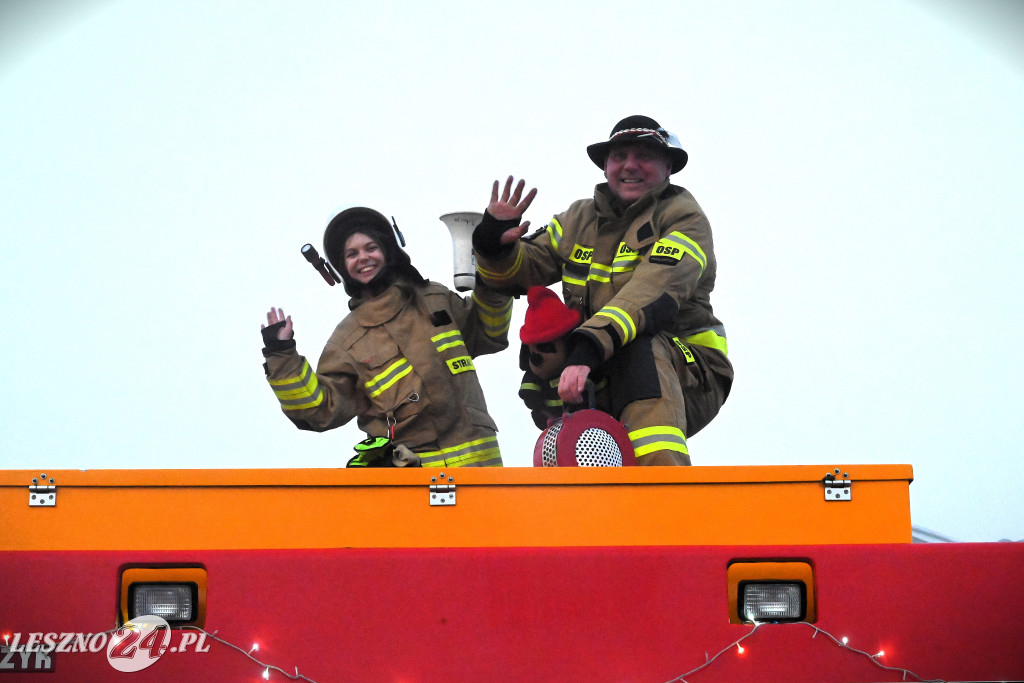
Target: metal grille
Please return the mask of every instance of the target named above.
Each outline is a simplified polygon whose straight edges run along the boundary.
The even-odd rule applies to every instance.
[[[576,445],[576,458],[579,467],[621,467],[623,463],[622,454],[616,442],[608,432],[599,428],[589,428],[583,432]]]
[[[563,421],[559,420],[554,423],[546,430],[542,446],[542,462],[544,467],[557,467],[557,449],[556,447],[557,437],[563,425]]]

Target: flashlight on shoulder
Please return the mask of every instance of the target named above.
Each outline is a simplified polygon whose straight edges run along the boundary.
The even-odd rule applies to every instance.
[[[306,260],[318,271],[327,283],[331,286],[341,282],[341,279],[330,263],[320,256],[312,244],[307,243],[301,248],[301,252]]]

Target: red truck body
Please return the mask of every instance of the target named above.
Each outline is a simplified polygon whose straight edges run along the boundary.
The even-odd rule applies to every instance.
[[[477,681],[984,681],[1024,679],[1024,544],[912,544],[909,515],[909,466],[531,469],[373,472],[340,470],[79,471],[0,473],[2,523],[0,635],[22,650],[31,637],[108,633],[123,621],[125,578],[137,569],[200,571],[204,598],[200,623],[172,630],[168,649],[143,670],[128,674],[113,669],[106,651],[16,651],[0,654],[0,671],[10,680],[110,681],[275,680],[426,682]],[[737,623],[734,569],[806,566],[811,613],[795,623]],[[850,494],[840,501],[823,476],[837,469]],[[52,494],[56,505],[30,505],[31,496]]]

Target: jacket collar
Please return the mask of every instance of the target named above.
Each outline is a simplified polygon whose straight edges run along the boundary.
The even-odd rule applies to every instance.
[[[349,306],[361,326],[376,326],[389,321],[399,314],[408,302],[406,293],[396,282],[376,296],[367,299],[357,298],[350,299]]]
[[[619,202],[611,190],[607,182],[601,183],[595,186],[594,197],[598,214],[603,217],[610,218],[632,218],[651,208],[666,192],[671,186],[667,178],[663,183],[653,188],[640,198],[622,210]]]

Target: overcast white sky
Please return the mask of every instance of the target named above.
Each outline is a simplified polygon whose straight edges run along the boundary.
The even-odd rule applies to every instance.
[[[341,467],[362,435],[352,426],[324,434],[299,433],[281,413],[263,378],[259,324],[272,304],[294,317],[299,349],[314,361],[347,306],[341,287],[328,288],[298,253],[342,207],[366,204],[398,219],[414,261],[428,277],[452,285],[450,244],[441,213],[484,209],[492,179],[515,173],[540,189],[527,218],[540,225],[603,179],[584,152],[626,114],[647,113],[679,136],[691,162],[673,181],[690,189],[712,220],[720,268],[714,308],[726,325],[738,379],[721,416],[689,443],[697,465],[819,464],[824,466],[910,462],[913,522],[961,540],[1024,539],[1021,391],[1024,374],[1021,255],[1024,206],[1024,4],[998,1],[712,2],[299,2],[110,0],[19,2],[0,4],[0,276],[7,319],[0,412],[0,467],[15,469]],[[526,301],[517,303],[511,350],[477,362],[507,465],[528,467],[537,433],[518,398],[517,335]]]

